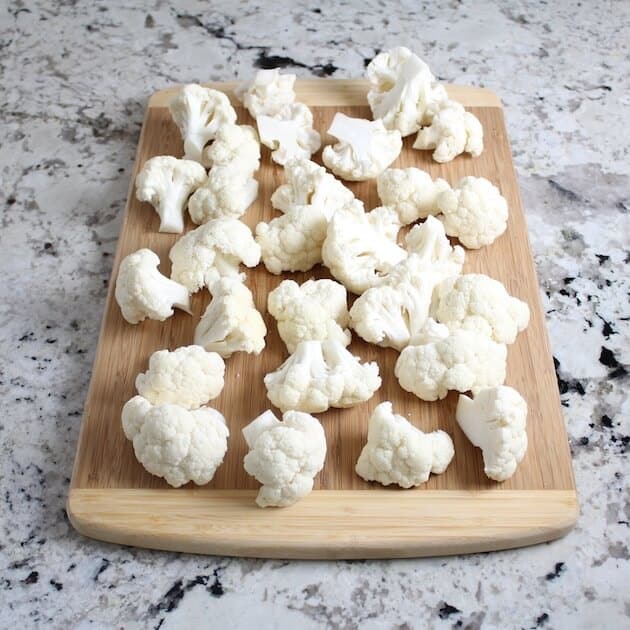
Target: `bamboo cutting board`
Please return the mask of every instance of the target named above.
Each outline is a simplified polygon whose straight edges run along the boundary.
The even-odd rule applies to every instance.
[[[530,325],[509,348],[507,383],[520,391],[529,404],[527,454],[514,477],[500,485],[484,477],[481,453],[469,444],[453,419],[458,394],[452,392],[445,400],[428,404],[401,389],[394,376],[395,351],[366,344],[355,335],[350,350],[365,360],[378,362],[384,384],[371,400],[354,408],[318,414],[327,432],[328,456],[311,495],[289,509],[259,509],[254,502],[258,484],[242,468],[246,446],[240,429],[269,406],[262,376],[278,367],[287,355],[273,319],[266,313],[266,295],[285,277],[301,282],[311,277],[329,277],[320,266],[311,273],[272,276],[261,266],[247,272],[247,282],[268,326],[267,347],[259,358],[240,353],[227,360],[226,385],[221,396],[210,403],[226,416],[231,434],[226,459],[208,486],[174,489],[146,472],[134,457],[132,445],[125,439],[120,422],[121,407],[134,393],[135,374],[145,370],[152,351],[192,344],[194,327],[210,299],[207,290],[193,296],[193,317],[179,311],[164,323],[147,320],[136,327],[125,322],[112,295],[120,259],[143,246],[160,255],[162,273],[170,273],[168,251],[179,236],[158,233],[158,216],[149,205],[135,200],[134,176],[149,157],[162,154],[182,155],[182,141],[166,107],[174,90],[159,91],[149,100],[118,247],[79,440],[67,510],[75,529],[88,536],[122,544],[199,553],[286,558],[352,558],[405,557],[493,550],[542,542],[564,535],[576,522],[578,507],[567,439],[539,296],[539,291],[500,101],[487,90],[452,86],[448,92],[478,116],[483,124],[486,148],[480,158],[461,156],[443,166],[432,161],[430,153],[411,150],[413,136],[406,139],[403,151],[393,167],[417,166],[454,184],[463,175],[485,176],[497,185],[509,202],[510,216],[507,233],[490,246],[467,254],[464,272],[483,272],[503,282],[510,293],[528,302],[532,311]],[[354,473],[355,462],[366,439],[368,418],[375,406],[386,399],[423,431],[445,429],[453,438],[456,455],[448,470],[415,489],[386,488],[365,482]],[[312,107],[316,128],[324,133],[336,111],[359,117],[370,117],[364,81],[306,80],[297,82],[298,99]],[[259,198],[242,219],[251,227],[276,215],[268,199],[283,180],[283,169],[271,162],[268,150],[263,148]],[[348,185],[369,209],[379,205],[374,181]],[[245,110],[237,108],[240,123],[252,123]],[[211,86],[231,94],[234,83]]]

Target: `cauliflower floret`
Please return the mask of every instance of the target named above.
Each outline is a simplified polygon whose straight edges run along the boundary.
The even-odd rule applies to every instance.
[[[518,465],[524,457],[528,443],[526,428],[527,406],[526,401],[514,388],[504,386],[479,390],[473,400],[463,395],[459,396],[456,414],[458,424],[472,444],[482,449],[485,475],[498,482],[508,480],[515,472]]]
[[[377,177],[377,191],[382,204],[396,210],[403,225],[411,224],[416,221],[438,213],[437,198],[440,193],[450,188],[447,182],[440,178],[433,180],[429,174],[417,168],[412,167],[404,169],[387,169]]]
[[[231,165],[235,169],[241,170],[244,174],[251,176],[260,166],[260,147],[256,130],[248,125],[239,125],[229,124],[221,127],[217,132],[214,142],[203,151],[204,164],[214,167]]]
[[[159,257],[149,249],[141,249],[123,258],[120,264],[115,289],[115,298],[121,309],[122,314],[125,320],[132,324],[136,324],[147,318],[162,321],[173,315],[175,307],[191,314],[189,290],[180,284],[163,276],[157,269],[160,262]]]
[[[460,392],[473,391],[473,393],[483,388],[501,385],[505,380],[507,349],[505,345],[496,343],[487,337],[468,330],[457,330],[442,340],[418,346],[409,346],[403,349],[395,365],[395,374],[404,390],[414,393],[422,400],[431,401],[444,398],[449,390],[456,390]]]
[[[339,140],[336,144],[326,146],[322,153],[322,159],[325,165],[334,173],[343,179],[353,181],[362,181],[376,177],[386,169],[400,154],[402,147],[402,140],[399,130],[388,131],[381,120],[372,121],[349,117],[341,113],[336,113],[328,133]]]
[[[343,283],[348,290],[358,294],[381,283],[384,277],[393,267],[407,256],[407,252],[395,243],[400,224],[397,213],[392,209],[385,207],[379,207],[368,213],[364,212],[362,204],[356,200],[354,202],[336,212],[329,223],[322,249],[322,260],[336,279]]]
[[[184,231],[184,212],[190,195],[206,181],[206,171],[201,165],[194,161],[175,158],[171,156],[157,156],[146,161],[136,178],[136,196],[138,200],[148,202],[154,207],[160,218],[159,232],[180,233]]]
[[[311,415],[297,411],[288,411],[284,413],[282,422],[269,410],[262,414],[243,429],[243,434],[250,450],[244,458],[244,469],[262,484],[255,502],[261,507],[277,506],[282,508],[293,504],[311,492],[315,475],[323,468],[327,448],[324,430],[320,422]]]
[[[269,313],[277,320],[279,333],[289,352],[293,353],[300,341],[321,340],[332,338],[347,346],[351,340],[350,331],[343,328],[348,324],[347,296],[345,287],[331,280],[324,279],[320,280],[310,280],[301,285],[291,280],[282,281],[278,287],[269,293],[267,303]]]
[[[448,434],[440,430],[429,433],[425,433],[415,427],[401,415],[393,414],[392,402],[383,402],[376,407],[369,421],[367,442],[361,452],[355,468],[358,475],[367,481],[376,481],[384,485],[396,484],[404,488],[410,488],[426,482],[431,474],[439,474],[444,472],[454,456],[453,442]]]
[[[294,103],[296,97],[294,86],[296,75],[292,74],[282,74],[276,69],[259,70],[252,80],[240,84],[235,90],[235,94],[239,101],[246,107],[253,118],[263,115],[272,116],[278,115],[286,105]]]
[[[203,347],[208,351],[216,352],[224,358],[229,358],[234,352],[242,352],[260,354],[265,346],[266,327],[263,318],[256,308],[251,291],[237,278],[223,278],[209,287],[213,297],[195,329],[194,343]]]
[[[224,125],[235,123],[237,116],[227,96],[221,92],[195,84],[190,84],[183,87],[173,98],[168,105],[173,120],[178,126],[184,141],[185,158],[202,163],[202,153],[205,146],[214,139],[219,129]]]
[[[465,247],[476,249],[493,242],[507,229],[508,210],[507,201],[501,194],[498,188],[485,178],[468,176],[461,179],[453,189],[444,191],[438,195],[437,205],[439,210],[443,215],[442,219],[447,234],[458,238]]]
[[[529,308],[526,303],[509,295],[503,284],[483,274],[467,274],[457,277],[447,278],[437,285],[434,292],[431,307],[431,316],[448,327],[452,331],[459,329],[465,329],[490,338],[499,343],[510,344],[514,342],[518,333],[527,327],[529,320]]]
[[[169,485],[178,487],[191,481],[198,485],[204,485],[211,481],[217,469],[221,464],[227,449],[227,440],[229,433],[223,416],[216,410],[206,407],[190,411],[173,404],[163,404],[154,406],[139,395],[126,402],[122,412],[122,424],[126,437],[133,442],[135,456],[148,472],[156,476],[164,478]]]
[[[202,224],[214,219],[229,218],[236,219],[242,216],[256,199],[258,195],[259,186],[257,181],[238,167],[231,164],[226,166],[216,166],[210,170],[208,177],[204,184],[193,193],[188,204],[189,213],[194,223]]]
[[[272,151],[271,157],[276,163],[283,165],[294,159],[307,159],[321,147],[321,138],[319,133],[313,129],[313,117],[309,108],[301,102],[285,106],[273,117],[259,114],[256,119],[261,142]]]
[[[223,359],[217,353],[205,351],[201,346],[192,345],[178,348],[172,352],[166,349],[155,352],[150,356],[148,372],[137,374],[135,384],[139,394],[154,405],[172,403],[188,409],[196,409],[219,395],[223,389],[225,366]]]
[[[170,250],[169,256],[172,263],[171,278],[184,285],[193,293],[205,286],[209,288],[219,279],[225,277],[243,278],[239,271],[239,266],[241,262],[248,267],[255,267],[260,261],[260,249],[247,226],[237,219],[214,219],[204,224],[180,238]]]

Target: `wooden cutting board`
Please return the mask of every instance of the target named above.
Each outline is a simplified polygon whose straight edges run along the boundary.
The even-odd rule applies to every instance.
[[[528,302],[532,313],[529,327],[510,348],[506,383],[521,391],[529,405],[527,454],[514,477],[500,485],[484,477],[481,453],[469,444],[455,422],[456,392],[439,402],[426,403],[401,389],[393,375],[397,352],[366,344],[355,335],[350,350],[365,360],[378,362],[384,384],[370,401],[350,409],[319,413],[327,434],[328,456],[311,495],[288,509],[259,509],[254,502],[258,484],[243,470],[242,461],[247,449],[240,429],[269,407],[262,376],[278,367],[287,355],[273,319],[266,313],[266,295],[285,277],[301,282],[311,277],[329,277],[319,266],[312,273],[272,276],[262,266],[247,272],[247,282],[268,326],[267,347],[259,358],[239,353],[227,361],[225,390],[212,404],[226,416],[231,434],[226,459],[208,486],[174,489],[142,469],[121,429],[120,414],[124,402],[134,395],[135,374],[146,369],[149,355],[159,349],[192,344],[195,325],[210,299],[206,290],[193,297],[193,317],[180,312],[163,323],[148,320],[134,327],[124,321],[112,294],[120,259],[143,246],[160,255],[162,273],[170,274],[169,249],[179,236],[158,233],[159,218],[150,206],[135,199],[133,180],[146,159],[159,154],[182,155],[182,141],[166,107],[175,89],[155,93],[148,104],[118,246],[79,440],[68,503],[69,518],[77,530],[87,536],[128,545],[199,553],[284,558],[355,558],[404,557],[484,551],[538,543],[564,535],[576,522],[578,507],[570,456],[526,226],[499,98],[487,90],[452,86],[448,92],[478,116],[484,126],[485,150],[479,158],[460,156],[447,165],[433,162],[428,152],[412,150],[413,136],[408,138],[394,167],[417,166],[454,184],[463,175],[485,176],[497,185],[510,203],[509,231],[490,247],[468,252],[464,272],[483,272],[503,282],[510,293]],[[354,465],[366,439],[368,419],[374,407],[383,400],[393,401],[395,411],[404,415],[425,432],[444,428],[453,438],[456,455],[448,470],[417,489],[405,490],[366,483],[354,473]],[[297,97],[312,108],[317,129],[324,133],[337,110],[356,117],[370,117],[364,81],[298,80]],[[283,180],[283,169],[271,162],[268,149],[263,148],[259,198],[243,219],[251,227],[276,215],[268,199]],[[379,205],[374,181],[348,185],[369,209]],[[239,123],[252,123],[246,111],[238,107]],[[211,85],[232,95],[233,83]]]

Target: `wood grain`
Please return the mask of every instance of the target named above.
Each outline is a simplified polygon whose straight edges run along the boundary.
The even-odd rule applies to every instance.
[[[562,527],[553,528],[548,520],[543,531],[559,535],[575,515],[576,498],[571,462],[526,227],[499,99],[485,90],[457,88],[457,98],[479,117],[484,127],[486,149],[480,158],[460,156],[445,166],[431,161],[430,153],[411,150],[413,137],[406,139],[402,154],[393,166],[416,166],[453,183],[466,174],[485,176],[496,184],[509,201],[510,213],[508,232],[489,247],[467,254],[465,272],[483,272],[503,282],[511,293],[528,302],[532,313],[530,326],[509,349],[507,383],[517,388],[529,402],[529,451],[514,477],[501,485],[485,478],[480,452],[469,444],[454,421],[455,393],[438,403],[425,403],[400,388],[392,371],[398,353],[366,344],[355,336],[350,349],[364,359],[378,361],[384,385],[370,401],[357,407],[319,414],[326,431],[329,448],[325,467],[316,482],[317,491],[302,504],[331,505],[324,512],[332,515],[336,507],[326,502],[332,491],[355,492],[345,495],[353,509],[360,510],[366,500],[375,514],[384,498],[395,519],[397,501],[423,504],[437,491],[470,492],[465,515],[481,519],[487,506],[480,498],[480,491],[498,506],[500,497],[512,505],[521,491],[534,519],[540,512],[530,500],[533,492],[544,503],[552,490],[573,497],[572,509],[563,513]],[[120,426],[120,412],[124,402],[134,394],[135,374],[146,369],[150,353],[162,348],[174,348],[192,343],[194,327],[210,299],[206,291],[193,297],[193,317],[180,312],[165,322],[146,321],[136,326],[125,323],[113,298],[113,286],[121,258],[141,247],[150,247],[160,256],[162,273],[170,273],[168,251],[179,236],[157,233],[159,218],[149,205],[135,200],[132,183],[116,256],[74,468],[69,514],[82,532],[105,539],[107,501],[111,497],[113,514],[126,508],[121,489],[137,492],[136,523],[149,546],[211,552],[218,549],[217,530],[209,530],[187,546],[164,539],[182,541],[182,537],[163,530],[151,539],[146,532],[155,522],[148,512],[144,524],[141,517],[144,496],[159,502],[160,491],[168,502],[196,502],[218,491],[254,490],[259,485],[245,473],[241,461],[247,449],[240,429],[268,407],[262,376],[277,367],[287,356],[273,320],[266,312],[266,294],[287,276],[301,282],[311,277],[329,277],[323,267],[306,274],[285,274],[280,278],[267,273],[262,265],[247,272],[247,282],[268,325],[267,347],[260,357],[238,354],[227,361],[225,391],[212,404],[226,416],[231,433],[226,460],[202,494],[181,490],[178,499],[163,481],[148,474],[137,462]],[[376,488],[355,475],[353,468],[367,434],[367,420],[373,408],[384,399],[393,401],[395,410],[426,432],[441,427],[454,438],[456,457],[444,475],[433,476],[423,487],[406,492]],[[313,108],[315,127],[324,132],[337,110],[353,116],[369,117],[369,109],[356,100],[365,92],[365,83],[315,80],[297,83],[298,97]],[[165,107],[172,89],[151,97],[139,145],[134,175],[148,158],[161,154],[182,155],[182,140]],[[283,179],[282,169],[271,162],[268,151],[263,148],[259,198],[243,219],[251,227],[276,215],[268,199]],[[371,526],[358,536],[356,551],[328,551],[324,537],[315,537],[311,545],[304,543],[304,557],[373,556],[375,530]],[[255,531],[259,519],[281,523],[297,514],[311,514],[310,508],[264,511],[251,509],[248,501],[239,500],[230,504]],[[532,543],[532,539],[519,533],[532,524],[525,520],[496,547],[482,546],[480,531],[478,550]],[[349,185],[369,209],[379,204],[374,181]],[[99,520],[78,517],[79,496],[98,496]],[[426,535],[409,524],[409,555],[420,555]],[[254,547],[234,544],[222,547],[223,553],[248,554]],[[239,122],[252,123],[246,112],[238,108]],[[271,546],[269,555],[283,556],[281,547]],[[426,549],[445,551],[434,540]],[[119,542],[129,542],[132,524]],[[467,537],[466,550],[475,548]],[[301,555],[295,546],[291,556]]]

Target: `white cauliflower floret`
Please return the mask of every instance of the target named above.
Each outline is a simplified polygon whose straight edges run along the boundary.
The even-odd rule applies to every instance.
[[[223,389],[225,366],[223,359],[215,352],[208,352],[199,346],[193,345],[178,348],[172,352],[166,349],[155,352],[150,356],[148,372],[137,374],[135,384],[139,394],[154,405],[172,403],[188,409],[196,409],[219,395]]]
[[[402,139],[399,131],[386,129],[380,120],[372,121],[349,117],[341,113],[336,113],[328,133],[338,139],[336,144],[326,146],[322,153],[322,159],[325,165],[334,173],[343,179],[353,181],[362,181],[376,177],[386,169],[400,154],[402,147]]]
[[[214,142],[203,151],[204,164],[214,167],[231,165],[234,169],[238,169],[248,176],[258,170],[260,163],[260,147],[256,130],[248,125],[226,124],[217,131]]]
[[[238,278],[223,278],[209,287],[213,297],[195,329],[194,343],[203,347],[208,351],[216,352],[224,358],[229,358],[234,352],[242,352],[260,354],[265,346],[265,336],[267,331],[263,318],[255,306],[251,292]]]
[[[473,400],[463,395],[459,397],[456,414],[458,424],[472,444],[482,449],[485,475],[498,482],[508,480],[515,472],[518,465],[524,457],[528,443],[526,428],[527,406],[526,401],[514,388],[504,386],[479,390]]]
[[[403,169],[387,169],[377,177],[377,192],[383,205],[391,207],[398,213],[401,223],[405,225],[438,213],[437,198],[440,193],[450,188],[447,182],[440,178],[433,180],[429,174],[417,168],[412,167]]]
[[[529,307],[525,302],[509,295],[503,284],[483,274],[464,274],[466,275],[444,279],[434,290],[431,308],[431,316],[448,327],[452,331],[459,329],[466,329],[489,337],[499,343],[510,344],[514,342],[518,333],[527,327],[529,320]]]
[[[256,180],[237,166],[231,164],[226,166],[216,166],[211,169],[204,184],[195,191],[189,200],[188,207],[189,213],[194,223],[203,224],[213,219],[230,218],[236,219],[242,216],[256,199],[258,195],[259,186]]]
[[[184,157],[201,163],[203,148],[215,138],[218,131],[223,125],[234,124],[237,116],[227,96],[222,92],[194,84],[190,84],[183,87],[173,98],[168,105],[172,118],[179,128],[184,142]]]
[[[485,178],[468,176],[461,179],[452,190],[447,190],[439,194],[437,202],[447,234],[458,238],[465,247],[476,249],[493,242],[507,229],[508,210],[507,201],[501,194],[498,188]]]
[[[505,380],[507,349],[505,345],[496,343],[487,337],[468,330],[457,330],[444,339],[423,345],[406,347],[401,353],[395,365],[395,374],[404,390],[414,393],[422,400],[431,401],[444,398],[450,389],[462,392],[471,391],[475,392],[483,388],[501,385]]]
[[[205,286],[209,288],[218,280],[225,277],[243,278],[239,271],[239,262],[248,267],[255,267],[260,261],[260,249],[247,225],[236,219],[214,219],[204,224],[180,238],[171,249],[169,255],[172,262],[171,278],[185,286],[193,293]]]
[[[260,488],[256,501],[260,507],[278,506],[285,507],[293,504],[311,492],[315,475],[323,468],[327,448],[324,430],[320,422],[311,415],[297,411],[288,411],[284,413],[282,422],[269,410],[262,414],[243,429],[243,434],[250,450],[244,458],[244,469],[264,486]]]
[[[307,159],[321,147],[321,138],[319,133],[313,129],[313,117],[309,108],[302,103],[294,103],[284,107],[274,116],[259,115],[256,119],[261,143],[272,150],[271,158],[277,163],[283,165],[294,159]]]
[[[406,251],[397,245],[396,239],[400,224],[397,213],[390,208],[381,207],[365,213],[361,203],[356,201],[336,212],[329,223],[322,249],[322,260],[336,279],[343,283],[348,290],[358,294],[381,283],[384,277],[393,267],[407,256]]]
[[[154,406],[139,395],[126,402],[122,412],[122,424],[126,437],[133,442],[135,456],[148,472],[156,476],[164,478],[169,485],[178,487],[191,481],[198,485],[203,485],[209,483],[222,462],[227,449],[227,440],[229,433],[223,416],[216,410],[204,407],[190,411],[170,403]]]
[[[146,161],[136,178],[136,196],[138,200],[148,202],[154,207],[160,218],[159,232],[180,233],[184,231],[184,212],[190,195],[206,181],[206,171],[201,165],[194,161],[183,159],[178,159],[171,156],[156,156]]]
[[[251,116],[255,118],[261,115],[275,116],[279,114],[285,106],[293,103],[296,97],[294,86],[296,75],[292,74],[282,74],[276,69],[265,69],[258,71],[252,80],[241,83],[235,90],[235,95],[248,110]]]
[[[392,402],[383,402],[375,408],[369,421],[367,442],[360,454],[355,469],[358,475],[367,481],[376,481],[384,485],[396,484],[403,488],[410,488],[426,482],[431,474],[441,474],[446,470],[454,455],[453,442],[448,434],[440,430],[429,433],[425,433],[415,427],[405,417],[393,413]]]
[[[163,276],[157,269],[160,262],[159,257],[149,249],[141,249],[123,258],[120,264],[115,289],[115,298],[120,307],[124,319],[130,323],[136,324],[147,318],[162,321],[173,315],[175,307],[191,314],[189,290],[184,286]]]
[[[300,342],[313,340],[336,339],[346,347],[351,341],[350,332],[344,328],[348,324],[347,296],[345,287],[331,280],[323,279],[321,280],[310,280],[301,285],[291,280],[282,281],[278,287],[269,293],[267,303],[269,313],[277,320],[278,331],[289,352],[293,353]]]

